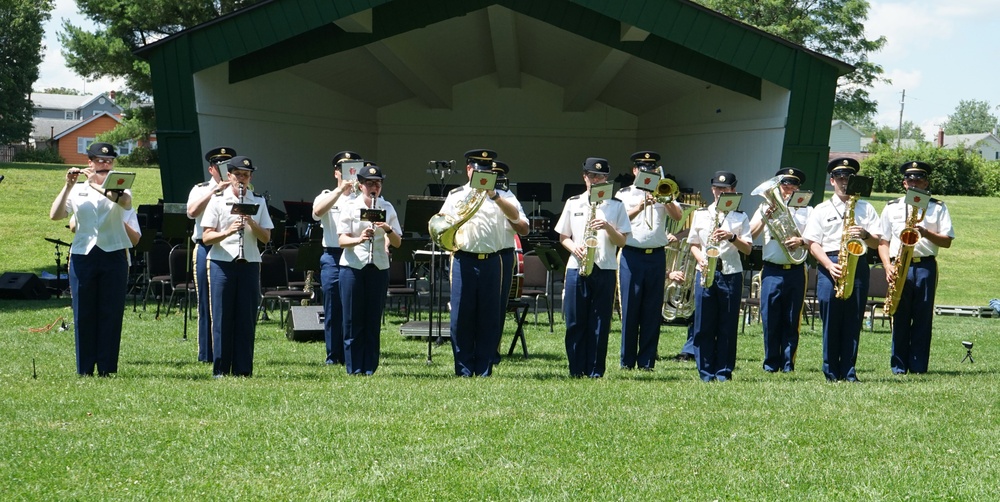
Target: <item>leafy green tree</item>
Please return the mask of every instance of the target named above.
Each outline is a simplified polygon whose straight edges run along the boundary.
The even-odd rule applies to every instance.
[[[58,87],[56,88],[47,88],[42,91],[42,93],[49,94],[69,95],[78,96],[83,94],[79,90],[70,88],[62,87]]]
[[[839,59],[855,66],[855,71],[839,79],[833,117],[854,124],[861,124],[877,113],[877,102],[871,98],[869,91],[876,82],[889,81],[882,76],[884,71],[881,66],[869,61],[869,55],[881,50],[886,42],[885,36],[871,41],[864,37],[864,26],[869,10],[868,0],[694,0],[699,3],[730,17],[740,20],[757,28],[828,56]]]
[[[38,78],[39,72],[38,67],[42,59],[43,23],[49,19],[52,6],[51,0],[4,0],[0,5],[0,74],[0,144],[5,144],[23,141],[29,137],[32,127],[33,106],[29,98],[33,84]]]
[[[945,133],[950,135],[959,134],[970,134],[992,132],[998,123],[997,117],[991,113],[991,106],[988,101],[974,100],[961,100],[954,113],[950,115],[942,127]]]
[[[904,121],[901,128],[895,126],[885,125],[874,127],[869,126],[864,128],[859,128],[867,135],[873,138],[875,144],[887,147],[895,148],[899,139],[914,140],[919,144],[926,143],[927,140],[921,128],[911,121]],[[875,150],[870,146],[869,151]]]
[[[152,82],[148,63],[136,57],[132,52],[145,45],[260,1],[252,0],[76,0],[78,8],[93,24],[86,29],[64,21],[62,31],[58,35],[68,67],[79,75],[89,79],[108,77],[125,80],[126,85],[125,94],[127,99],[137,103],[152,96]],[[104,136],[103,140],[118,144],[128,139],[146,140],[155,128],[155,117],[151,106],[137,106],[125,109],[125,119],[115,129]]]

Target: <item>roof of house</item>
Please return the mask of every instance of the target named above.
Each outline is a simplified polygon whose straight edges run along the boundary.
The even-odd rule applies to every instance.
[[[87,96],[57,94],[33,93],[31,98],[35,108],[48,109],[75,110],[86,107],[92,102],[101,98],[105,98],[114,106],[121,110],[121,107],[103,93],[95,95],[85,95]]]
[[[991,133],[985,133],[946,135],[944,137],[944,148],[953,148],[960,145],[974,146],[985,140],[992,138],[994,142],[1000,143],[1000,139]]]
[[[81,120],[70,119],[41,118],[37,117],[32,119],[32,124],[33,128],[31,136],[37,141],[50,139],[54,137],[67,129],[80,124]]]
[[[105,116],[109,117],[118,122],[122,121],[118,117],[107,112],[103,112],[86,119],[87,120],[75,121],[76,124],[55,135],[52,139],[57,140],[67,135],[73,131],[82,127],[87,124]]]
[[[864,133],[849,123],[845,121],[838,119],[834,119],[831,124],[831,128],[835,128],[842,125],[847,127],[855,132],[860,136],[864,137],[865,135]]]

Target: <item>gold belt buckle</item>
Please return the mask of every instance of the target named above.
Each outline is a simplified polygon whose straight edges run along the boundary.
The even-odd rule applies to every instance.
[[[652,248],[646,248],[644,251],[645,254],[652,254],[653,250]]]
[[[781,265],[784,270],[788,270],[791,269],[792,265],[788,264]]]
[[[477,256],[477,257],[479,260],[483,260],[486,259],[486,254],[482,253],[479,253]]]
[[[912,263],[920,263],[922,258],[920,257],[913,257],[911,260]]]

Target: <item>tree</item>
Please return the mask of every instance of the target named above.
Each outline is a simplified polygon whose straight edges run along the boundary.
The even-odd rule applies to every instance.
[[[995,129],[998,123],[997,117],[990,112],[991,106],[988,101],[974,100],[961,100],[954,113],[950,115],[942,127],[945,133],[950,135],[959,134],[969,134],[991,132]]]
[[[911,121],[904,121],[901,128],[894,126],[887,125],[877,126],[869,126],[859,129],[867,135],[873,138],[873,143],[887,147],[896,148],[899,139],[914,140],[919,144],[926,143],[927,140],[921,128]],[[870,146],[869,151],[874,150]]]
[[[62,87],[56,88],[45,88],[42,92],[46,94],[53,94],[68,95],[79,96],[83,94],[79,90],[70,88]]]
[[[26,140],[31,133],[33,106],[29,97],[34,83],[38,78],[39,72],[38,67],[42,59],[43,23],[49,19],[52,6],[51,0],[5,0],[0,6],[0,56],[0,145]]]
[[[882,77],[884,72],[881,66],[869,61],[869,55],[880,50],[886,43],[885,36],[870,41],[864,37],[864,23],[867,19],[869,4],[867,0],[694,0],[705,6],[767,32],[831,57],[839,59],[855,66],[855,71],[839,79],[835,100],[833,117],[854,124],[866,123],[877,111],[877,102],[871,98],[868,90],[877,82],[889,80]]]
[[[147,44],[260,1],[254,0],[77,0],[77,6],[87,18],[96,23],[96,29],[91,32],[67,22],[63,22],[63,31],[58,34],[68,66],[81,76],[91,79],[106,77],[125,79],[127,91],[148,97],[152,95],[152,85],[148,63],[133,55],[133,51]]]

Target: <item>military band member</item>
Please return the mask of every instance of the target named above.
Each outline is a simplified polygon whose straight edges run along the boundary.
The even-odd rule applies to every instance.
[[[401,229],[397,214],[391,203],[380,197],[384,176],[379,166],[372,164],[362,168],[358,175],[361,193],[342,208],[340,219],[337,224],[340,245],[343,249],[340,264],[340,295],[343,306],[343,350],[347,374],[371,375],[377,370],[380,354],[380,335],[382,316],[389,278],[389,256],[387,252],[387,244],[398,248],[401,243]],[[367,209],[385,210],[385,221],[367,221],[360,216]]]
[[[212,247],[208,253],[213,341],[213,374],[217,377],[232,375],[248,377],[252,375],[255,332],[260,295],[260,268],[261,256],[257,244],[269,242],[273,226],[265,199],[248,190],[255,168],[250,158],[236,155],[227,163],[229,187],[219,196],[212,198],[202,220],[204,242]],[[232,213],[232,206],[237,203],[258,204],[256,214],[243,216]]]
[[[88,149],[88,167],[81,169],[74,167],[67,170],[65,184],[53,202],[50,211],[50,220],[60,220],[72,214],[75,219],[75,231],[71,245],[68,271],[72,302],[77,374],[92,376],[96,365],[98,376],[106,377],[117,372],[128,274],[128,250],[132,245],[125,225],[126,211],[132,209],[132,199],[130,190],[106,190],[101,187],[114,165],[117,154],[113,145],[106,143],[93,143]],[[81,173],[87,178],[86,183],[76,184]]]
[[[847,272],[838,262],[840,250],[844,236],[844,220],[850,198],[847,194],[848,179],[859,171],[860,165],[857,160],[849,158],[838,158],[830,162],[827,167],[834,193],[831,198],[817,205],[808,219],[802,236],[819,265],[817,279],[816,294],[823,326],[823,359],[822,370],[828,381],[858,381],[855,367],[864,312],[869,284],[870,270],[866,258],[863,254],[858,259],[853,278],[853,294],[847,299],[837,299],[835,292],[836,281]],[[871,204],[860,199],[854,207],[855,219],[846,231],[848,237],[862,239],[869,248],[877,248],[880,233],[878,216]]]
[[[879,254],[888,278],[904,282],[897,287],[903,287],[892,321],[891,369],[894,374],[925,373],[928,369],[935,295],[938,274],[936,255],[940,248],[949,248],[954,238],[954,232],[948,208],[942,201],[931,198],[922,219],[915,227],[921,236],[913,248],[911,261],[905,277],[895,277],[897,272],[894,260],[899,254],[901,232],[915,208],[905,203],[903,196],[887,203],[881,215],[880,221],[882,234],[879,244]],[[929,185],[928,177],[933,167],[925,162],[909,161],[900,166],[904,190],[915,189],[928,191]]]
[[[189,193],[187,204],[187,216],[195,220],[192,239],[196,247],[194,253],[195,286],[198,303],[197,313],[198,321],[198,361],[209,363],[213,362],[211,320],[210,306],[211,302],[208,290],[208,273],[207,256],[211,247],[204,244],[202,223],[204,212],[212,198],[218,193],[224,192],[230,185],[230,181],[221,179],[220,166],[237,154],[235,150],[229,147],[216,147],[206,153],[205,158],[208,163],[208,172],[211,179],[194,186]]]
[[[768,227],[767,221],[774,216],[774,209],[766,202],[758,208],[751,221],[751,233],[754,239],[763,232],[762,256],[764,263],[761,272],[760,301],[761,317],[763,328],[764,352],[763,369],[768,372],[793,372],[800,333],[801,315],[804,303],[807,275],[805,262],[795,264],[788,254],[804,247],[801,236],[812,207],[787,208],[800,235],[788,236],[783,242],[779,242]],[[782,168],[774,175],[780,178],[779,189],[785,204],[806,180],[806,173],[796,168]]]
[[[600,378],[605,374],[608,339],[613,309],[617,264],[616,253],[618,248],[624,246],[631,229],[626,208],[618,199],[607,199],[595,204],[590,204],[590,194],[593,186],[607,182],[610,167],[606,159],[590,157],[584,161],[582,176],[586,186],[586,192],[568,199],[555,228],[561,243],[570,253],[564,284],[563,304],[566,327],[565,340],[570,376]],[[588,249],[584,242],[588,233],[596,235],[597,245],[592,256],[592,269],[589,274],[585,273]]]
[[[715,201],[707,207],[695,211],[688,237],[692,254],[698,262],[695,283],[695,309],[693,329],[693,353],[700,378],[704,381],[716,380],[721,382],[731,379],[736,362],[737,332],[743,284],[743,271],[740,253],[749,255],[752,245],[749,220],[742,211],[720,211],[718,205],[721,194],[735,192],[737,178],[732,172],[717,171],[711,180],[711,188]],[[706,270],[709,261],[706,249],[718,246],[720,253],[713,272]],[[703,277],[711,273],[712,285],[704,288]]]
[[[618,191],[616,198],[624,204],[630,220],[631,230],[619,255],[619,289],[622,318],[620,365],[622,369],[633,369],[652,370],[655,365],[661,325],[664,296],[664,284],[666,277],[665,246],[670,242],[667,227],[668,218],[679,221],[683,212],[675,200],[659,201],[652,192],[639,188],[634,184]],[[660,155],[653,151],[639,151],[631,155],[633,175],[638,179],[641,174],[657,172]]]
[[[324,335],[326,346],[325,365],[344,364],[343,307],[340,294],[340,261],[343,251],[339,243],[339,235],[337,223],[342,215],[342,208],[349,204],[357,195],[355,182],[344,177],[343,163],[362,161],[361,155],[351,151],[342,151],[335,154],[332,161],[336,186],[333,190],[323,190],[313,201],[313,219],[319,221],[323,230],[322,239],[323,253],[320,259],[320,274],[324,313]]]
[[[495,159],[492,164],[492,170],[498,173],[498,185],[496,192],[509,201],[517,207],[519,216],[517,222],[507,221],[505,228],[503,248],[499,252],[501,264],[502,281],[501,286],[501,305],[500,320],[501,338],[507,314],[508,305],[514,277],[517,267],[515,235],[526,236],[530,230],[528,222],[522,206],[508,186],[509,166],[504,162]],[[499,363],[499,347],[494,361]]]
[[[454,235],[459,250],[452,254],[450,292],[450,334],[455,362],[455,373],[459,376],[490,376],[501,334],[500,319],[501,297],[501,266],[498,251],[504,247],[507,222],[516,222],[521,216],[517,206],[490,188],[481,206]],[[466,151],[466,171],[470,181],[475,170],[490,171],[497,152],[485,149]],[[450,191],[439,213],[457,216],[460,205],[474,190],[470,183]]]

